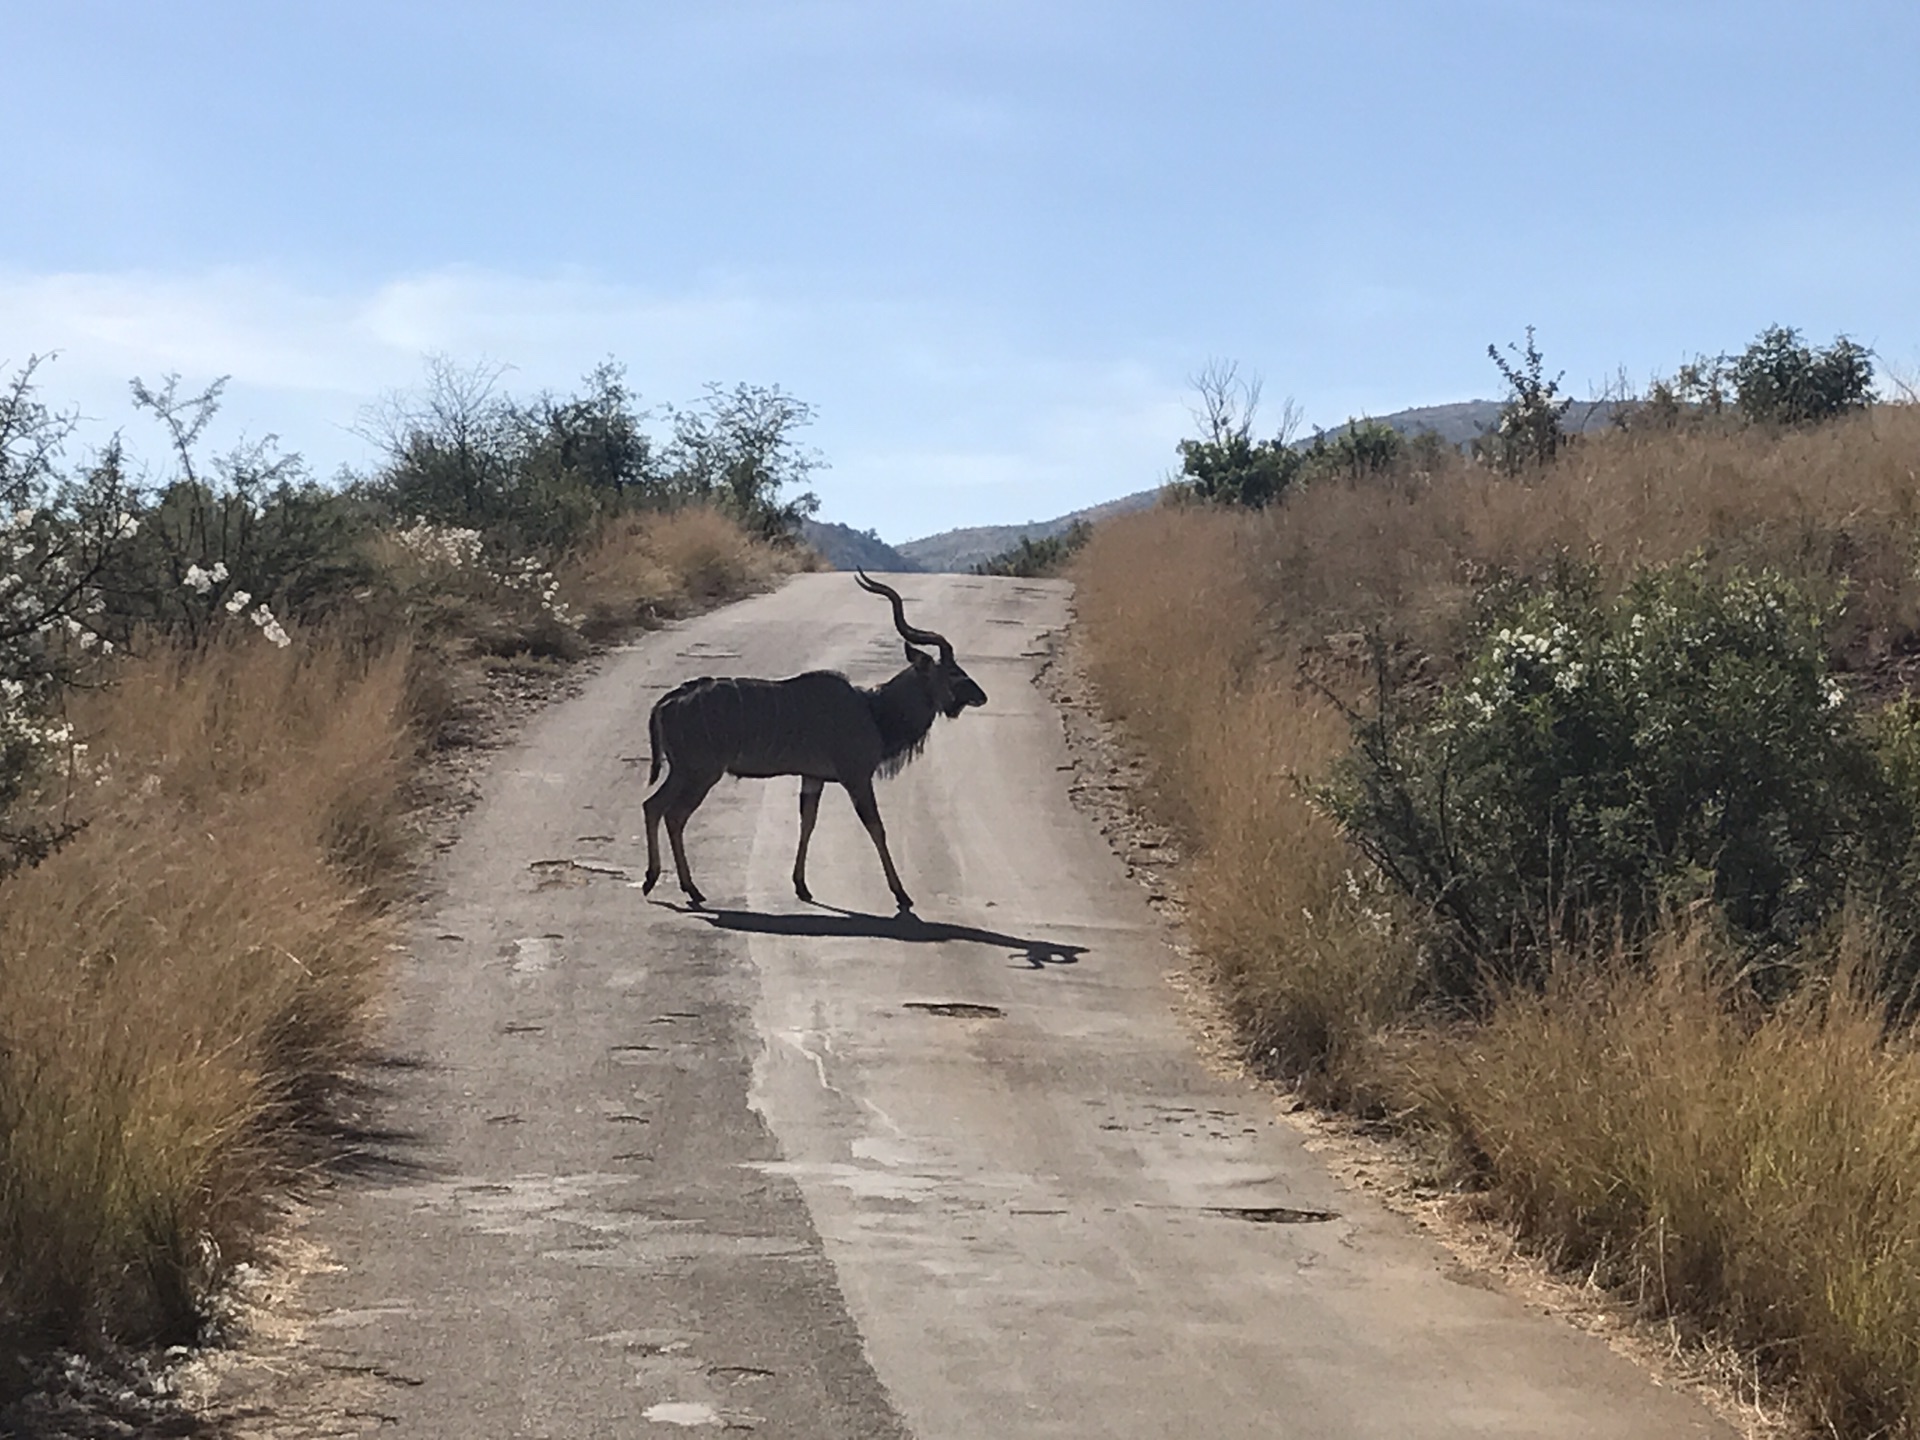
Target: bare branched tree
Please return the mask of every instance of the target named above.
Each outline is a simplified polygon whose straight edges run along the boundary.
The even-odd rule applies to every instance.
[[[1175,483],[1181,492],[1207,502],[1260,508],[1280,498],[1298,477],[1303,458],[1291,443],[1301,421],[1301,411],[1290,397],[1283,405],[1278,431],[1271,440],[1255,440],[1252,435],[1263,389],[1258,376],[1242,377],[1237,362],[1211,360],[1190,379],[1199,401],[1191,413],[1203,437],[1179,441],[1183,477]]]

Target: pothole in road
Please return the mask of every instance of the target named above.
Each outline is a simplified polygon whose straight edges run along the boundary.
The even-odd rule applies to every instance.
[[[1338,1212],[1277,1206],[1207,1206],[1210,1213],[1258,1224],[1296,1224],[1323,1223],[1341,1218]]]
[[[642,1413],[642,1418],[653,1423],[688,1427],[723,1426],[726,1422],[719,1410],[703,1402],[663,1402],[647,1407]]]
[[[753,1365],[735,1364],[737,1365],[710,1365],[707,1372],[717,1378],[735,1382],[774,1378],[776,1374],[775,1370]]]
[[[529,861],[526,868],[548,881],[559,883],[567,876],[574,873],[625,880],[630,876],[626,869],[595,860],[566,857],[558,857]]]
[[[942,1017],[978,1019],[1003,1018],[1005,1013],[1001,1007],[983,1003],[959,1001],[909,1001],[904,1003],[904,1008]]]

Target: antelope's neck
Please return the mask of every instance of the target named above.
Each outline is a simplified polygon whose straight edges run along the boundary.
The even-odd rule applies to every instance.
[[[866,692],[875,722],[882,740],[883,759],[902,755],[917,749],[926,739],[937,713],[932,701],[917,673],[909,668],[878,688]]]

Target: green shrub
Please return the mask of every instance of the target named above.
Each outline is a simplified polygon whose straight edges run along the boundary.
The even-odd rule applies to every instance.
[[[1700,355],[1680,367],[1673,376],[1654,379],[1645,398],[1619,411],[1627,428],[1721,423],[1735,414],[1742,422],[1790,427],[1815,424],[1867,408],[1873,400],[1873,352],[1841,335],[1824,351],[1808,346],[1795,328],[1771,325],[1738,354]]]
[[[784,542],[818,506],[818,498],[806,490],[788,497],[822,462],[795,437],[813,419],[810,406],[775,387],[710,385],[697,405],[665,409],[671,435],[656,444],[620,367],[608,361],[588,374],[578,395],[518,401],[497,391],[498,367],[461,367],[436,357],[420,392],[392,396],[367,420],[368,435],[386,451],[386,462],[360,489],[400,525],[423,519],[438,527],[481,531],[492,548],[558,558],[618,513],[699,505],[719,509],[762,539]]]
[[[1070,559],[1083,547],[1092,533],[1092,525],[1084,520],[1076,520],[1061,535],[1042,537],[1022,536],[1015,545],[973,566],[972,574],[1036,578],[1058,575]]]
[[[1180,440],[1183,482],[1197,499],[1213,503],[1259,509],[1281,498],[1299,476],[1304,464],[1303,456],[1279,439],[1254,441],[1246,434],[1235,434],[1204,440]]]
[[[1284,409],[1278,433],[1270,440],[1254,440],[1253,427],[1261,396],[1258,379],[1242,380],[1234,364],[1213,363],[1194,378],[1201,404],[1194,416],[1204,430],[1201,438],[1178,441],[1182,478],[1174,484],[1175,493],[1210,503],[1259,509],[1279,500],[1301,476],[1306,456],[1289,442],[1299,414],[1290,401]]]
[[[1508,345],[1513,360],[1503,357],[1496,346],[1489,344],[1487,352],[1510,390],[1494,430],[1481,441],[1479,449],[1507,473],[1514,474],[1527,467],[1549,465],[1568,440],[1563,420],[1573,401],[1559,394],[1560,374],[1548,380],[1544,373],[1544,359],[1536,344],[1533,326],[1528,326],[1524,350]]]
[[[1515,979],[1541,979],[1559,947],[1640,942],[1669,910],[1709,901],[1747,952],[1762,991],[1778,988],[1768,966],[1836,915],[1852,885],[1888,876],[1911,832],[1911,813],[1828,667],[1824,634],[1835,609],[1772,572],[1715,575],[1698,562],[1644,575],[1616,600],[1598,597],[1589,576],[1565,572],[1541,592],[1497,598],[1459,677],[1423,706],[1404,683],[1384,683],[1378,712],[1357,719],[1355,752],[1338,767],[1328,800],[1352,836],[1389,878],[1443,921],[1449,944],[1434,978],[1442,993],[1474,994],[1489,963]]]
[[[1870,351],[1841,335],[1826,350],[1816,350],[1804,343],[1797,329],[1774,325],[1763,331],[1731,365],[1730,374],[1742,415],[1751,421],[1784,425],[1819,423],[1865,407],[1871,402],[1874,370]]]
[[[1408,449],[1405,437],[1388,425],[1371,419],[1349,420],[1348,424],[1330,435],[1325,432],[1316,433],[1305,452],[1303,479],[1308,482],[1333,478],[1363,479],[1384,474],[1397,466]]]
[[[663,449],[665,492],[673,504],[710,505],[765,542],[791,542],[802,521],[817,512],[820,500],[809,490],[788,499],[781,498],[788,486],[800,486],[822,462],[817,453],[798,444],[794,432],[812,423],[812,407],[777,388],[740,384],[728,389],[710,383],[699,406],[672,411],[673,438]]]
[[[462,367],[440,356],[428,360],[426,381],[418,392],[390,395],[366,422],[367,434],[386,451],[386,462],[360,489],[396,525],[421,520],[443,528],[484,530],[508,548],[563,548],[581,537],[622,492],[616,481],[627,478],[575,463],[581,452],[577,433],[585,417],[598,415],[601,427],[637,425],[617,373],[595,372],[600,391],[572,402],[538,401],[523,407],[496,390],[501,369],[484,365]]]

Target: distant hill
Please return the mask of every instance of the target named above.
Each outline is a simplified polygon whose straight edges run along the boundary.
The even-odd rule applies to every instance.
[[[801,523],[802,538],[835,568],[841,570],[863,569],[876,572],[908,572],[923,568],[883,541],[872,531],[857,531],[843,524],[808,520]]]
[[[863,568],[876,571],[966,572],[978,563],[1016,546],[1022,538],[1043,539],[1063,534],[1077,520],[1092,522],[1153,506],[1159,493],[1157,486],[1050,519],[1016,524],[960,528],[889,546],[870,532],[858,532],[844,525],[806,521],[802,530],[808,542],[839,569]],[[1371,418],[1406,435],[1433,433],[1452,446],[1463,446],[1495,427],[1503,402],[1488,400],[1470,401],[1414,408]],[[1609,402],[1574,402],[1564,422],[1573,431],[1602,428],[1610,422],[1614,406]],[[1294,442],[1302,445],[1312,442],[1310,434]],[[1342,426],[1326,427],[1330,436]]]
[[[894,548],[916,569],[939,572],[965,572],[977,564],[1017,545],[1022,538],[1044,539],[1063,534],[1078,520],[1093,523],[1111,516],[1151,507],[1159,496],[1157,487],[1043,521],[1030,521],[1025,524],[961,528],[910,541]]]
[[[1504,402],[1488,400],[1472,400],[1449,404],[1412,408],[1384,416],[1366,417],[1406,435],[1433,433],[1455,447],[1463,446],[1495,427]],[[1576,400],[1570,407],[1564,421],[1567,429],[1574,432],[1603,428],[1610,423],[1615,406],[1609,401],[1588,402]],[[1344,423],[1327,427],[1325,433],[1331,436],[1344,427]],[[1311,443],[1310,435],[1294,443]]]

